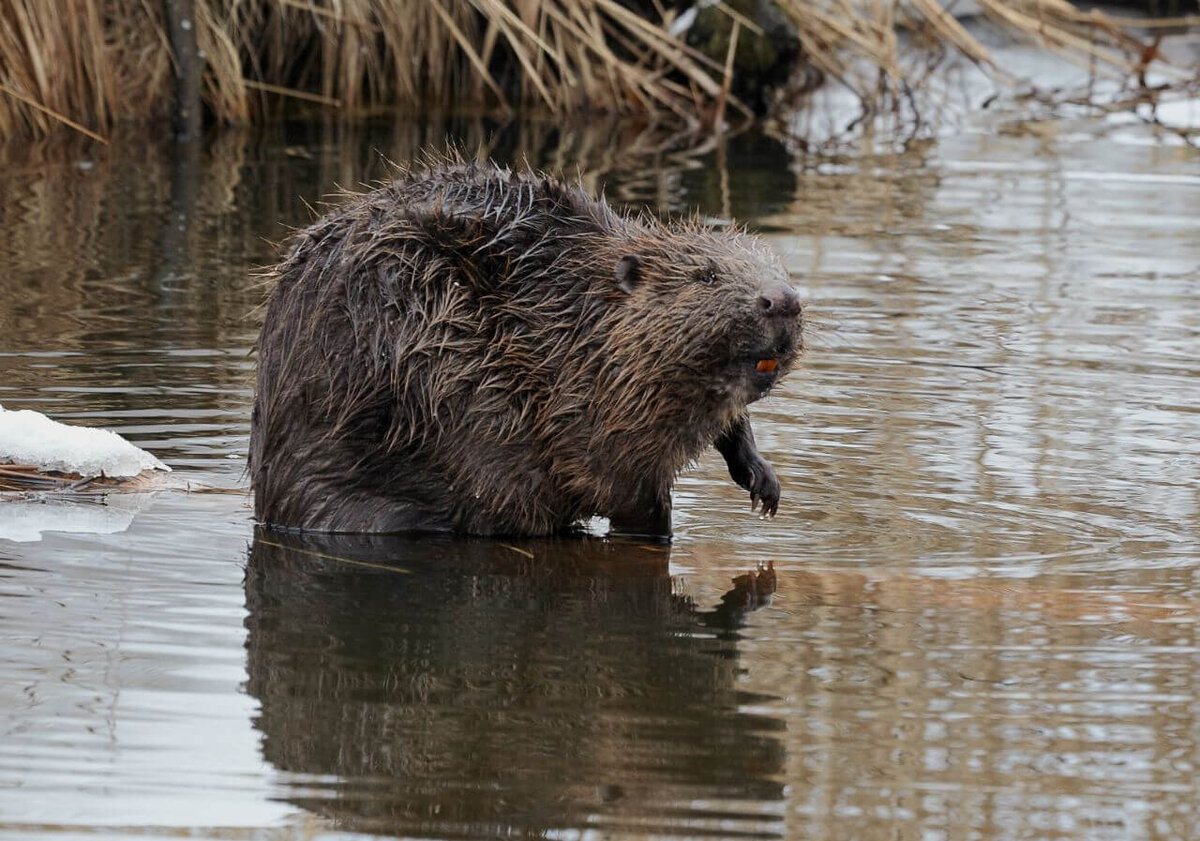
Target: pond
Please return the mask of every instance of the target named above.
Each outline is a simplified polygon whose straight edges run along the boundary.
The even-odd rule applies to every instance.
[[[114,429],[168,461],[181,482],[227,491],[113,498],[108,506],[4,503],[0,530],[0,834],[7,838],[311,838],[366,833],[419,837],[934,839],[1193,839],[1200,832],[1200,270],[1200,154],[1131,124],[1079,119],[1029,125],[996,117],[908,151],[816,159],[752,131],[719,141],[622,127],[476,124],[277,125],[258,133],[221,132],[201,148],[179,149],[127,130],[105,149],[75,137],[0,147],[0,404]],[[748,222],[778,250],[810,306],[810,349],[801,370],[751,410],[761,448],[785,486],[777,519],[761,521],[711,452],[676,484],[675,540],[669,547],[621,540],[497,541],[289,537],[253,530],[245,471],[256,334],[265,291],[254,270],[336,185],[353,187],[445,140],[572,173],[620,204]]]

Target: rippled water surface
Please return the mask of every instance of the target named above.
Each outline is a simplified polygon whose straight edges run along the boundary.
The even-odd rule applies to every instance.
[[[998,120],[905,154],[808,160],[773,139],[745,134],[721,144],[608,129],[279,126],[260,135],[224,134],[191,153],[129,133],[104,150],[71,138],[0,149],[0,404],[117,430],[168,460],[180,480],[234,491],[115,498],[110,505],[0,504],[0,837],[304,837],[364,833],[419,837],[725,837],[841,839],[1193,839],[1200,836],[1200,223],[1200,156],[1126,125],[1056,122],[1030,132]],[[812,348],[802,371],[752,410],[760,447],[781,472],[785,493],[777,520],[759,521],[712,453],[676,485],[676,541],[669,547],[597,539],[509,543],[255,536],[243,476],[261,288],[252,271],[322,195],[385,174],[381,154],[401,161],[449,135],[502,157],[574,172],[616,201],[748,221],[776,246],[811,304]]]

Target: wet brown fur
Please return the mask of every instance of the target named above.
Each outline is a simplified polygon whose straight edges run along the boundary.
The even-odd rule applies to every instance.
[[[449,531],[476,534],[548,534],[596,514],[626,520],[653,506],[668,506],[676,474],[740,418],[765,387],[751,375],[754,356],[779,356],[781,375],[800,353],[800,328],[780,334],[763,324],[753,305],[763,277],[784,278],[777,261],[756,239],[736,230],[713,230],[695,222],[667,225],[647,216],[626,217],[573,185],[537,174],[443,159],[400,174],[393,183],[352,198],[300,233],[278,267],[260,341],[250,464],[258,519],[275,525],[334,532]],[[628,254],[637,258],[636,283],[619,284],[617,267]]]

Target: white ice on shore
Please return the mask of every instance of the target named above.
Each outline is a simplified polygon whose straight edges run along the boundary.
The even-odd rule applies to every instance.
[[[62,424],[32,410],[7,411],[0,405],[0,462],[37,466],[40,470],[79,474],[84,477],[102,476],[113,478],[133,477],[145,470],[170,470],[170,468],[150,453],[135,446],[112,431]]]

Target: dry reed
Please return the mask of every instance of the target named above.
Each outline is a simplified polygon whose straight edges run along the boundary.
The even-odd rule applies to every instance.
[[[706,57],[671,32],[675,12],[647,17],[616,0],[195,0],[198,42],[206,58],[203,99],[214,119],[232,124],[253,121],[283,100],[306,101],[353,117],[385,109],[413,112],[431,109],[506,111],[535,108],[557,115],[583,111],[627,113],[693,126],[714,121],[726,111],[748,113],[730,92],[731,56]],[[0,138],[43,134],[63,122],[105,134],[115,120],[161,119],[169,111],[174,79],[160,0],[0,0]],[[897,28],[918,33],[931,54],[947,44],[980,64],[990,64],[989,52],[934,0],[774,0],[796,24],[806,61],[868,98],[899,90],[913,81],[914,71],[902,61]],[[1121,24],[1097,11],[1082,12],[1065,0],[978,0],[981,9],[996,22],[1082,62],[1128,75],[1140,72],[1156,56]],[[754,23],[718,4],[736,25],[754,31]],[[865,58],[872,72],[860,72]]]

